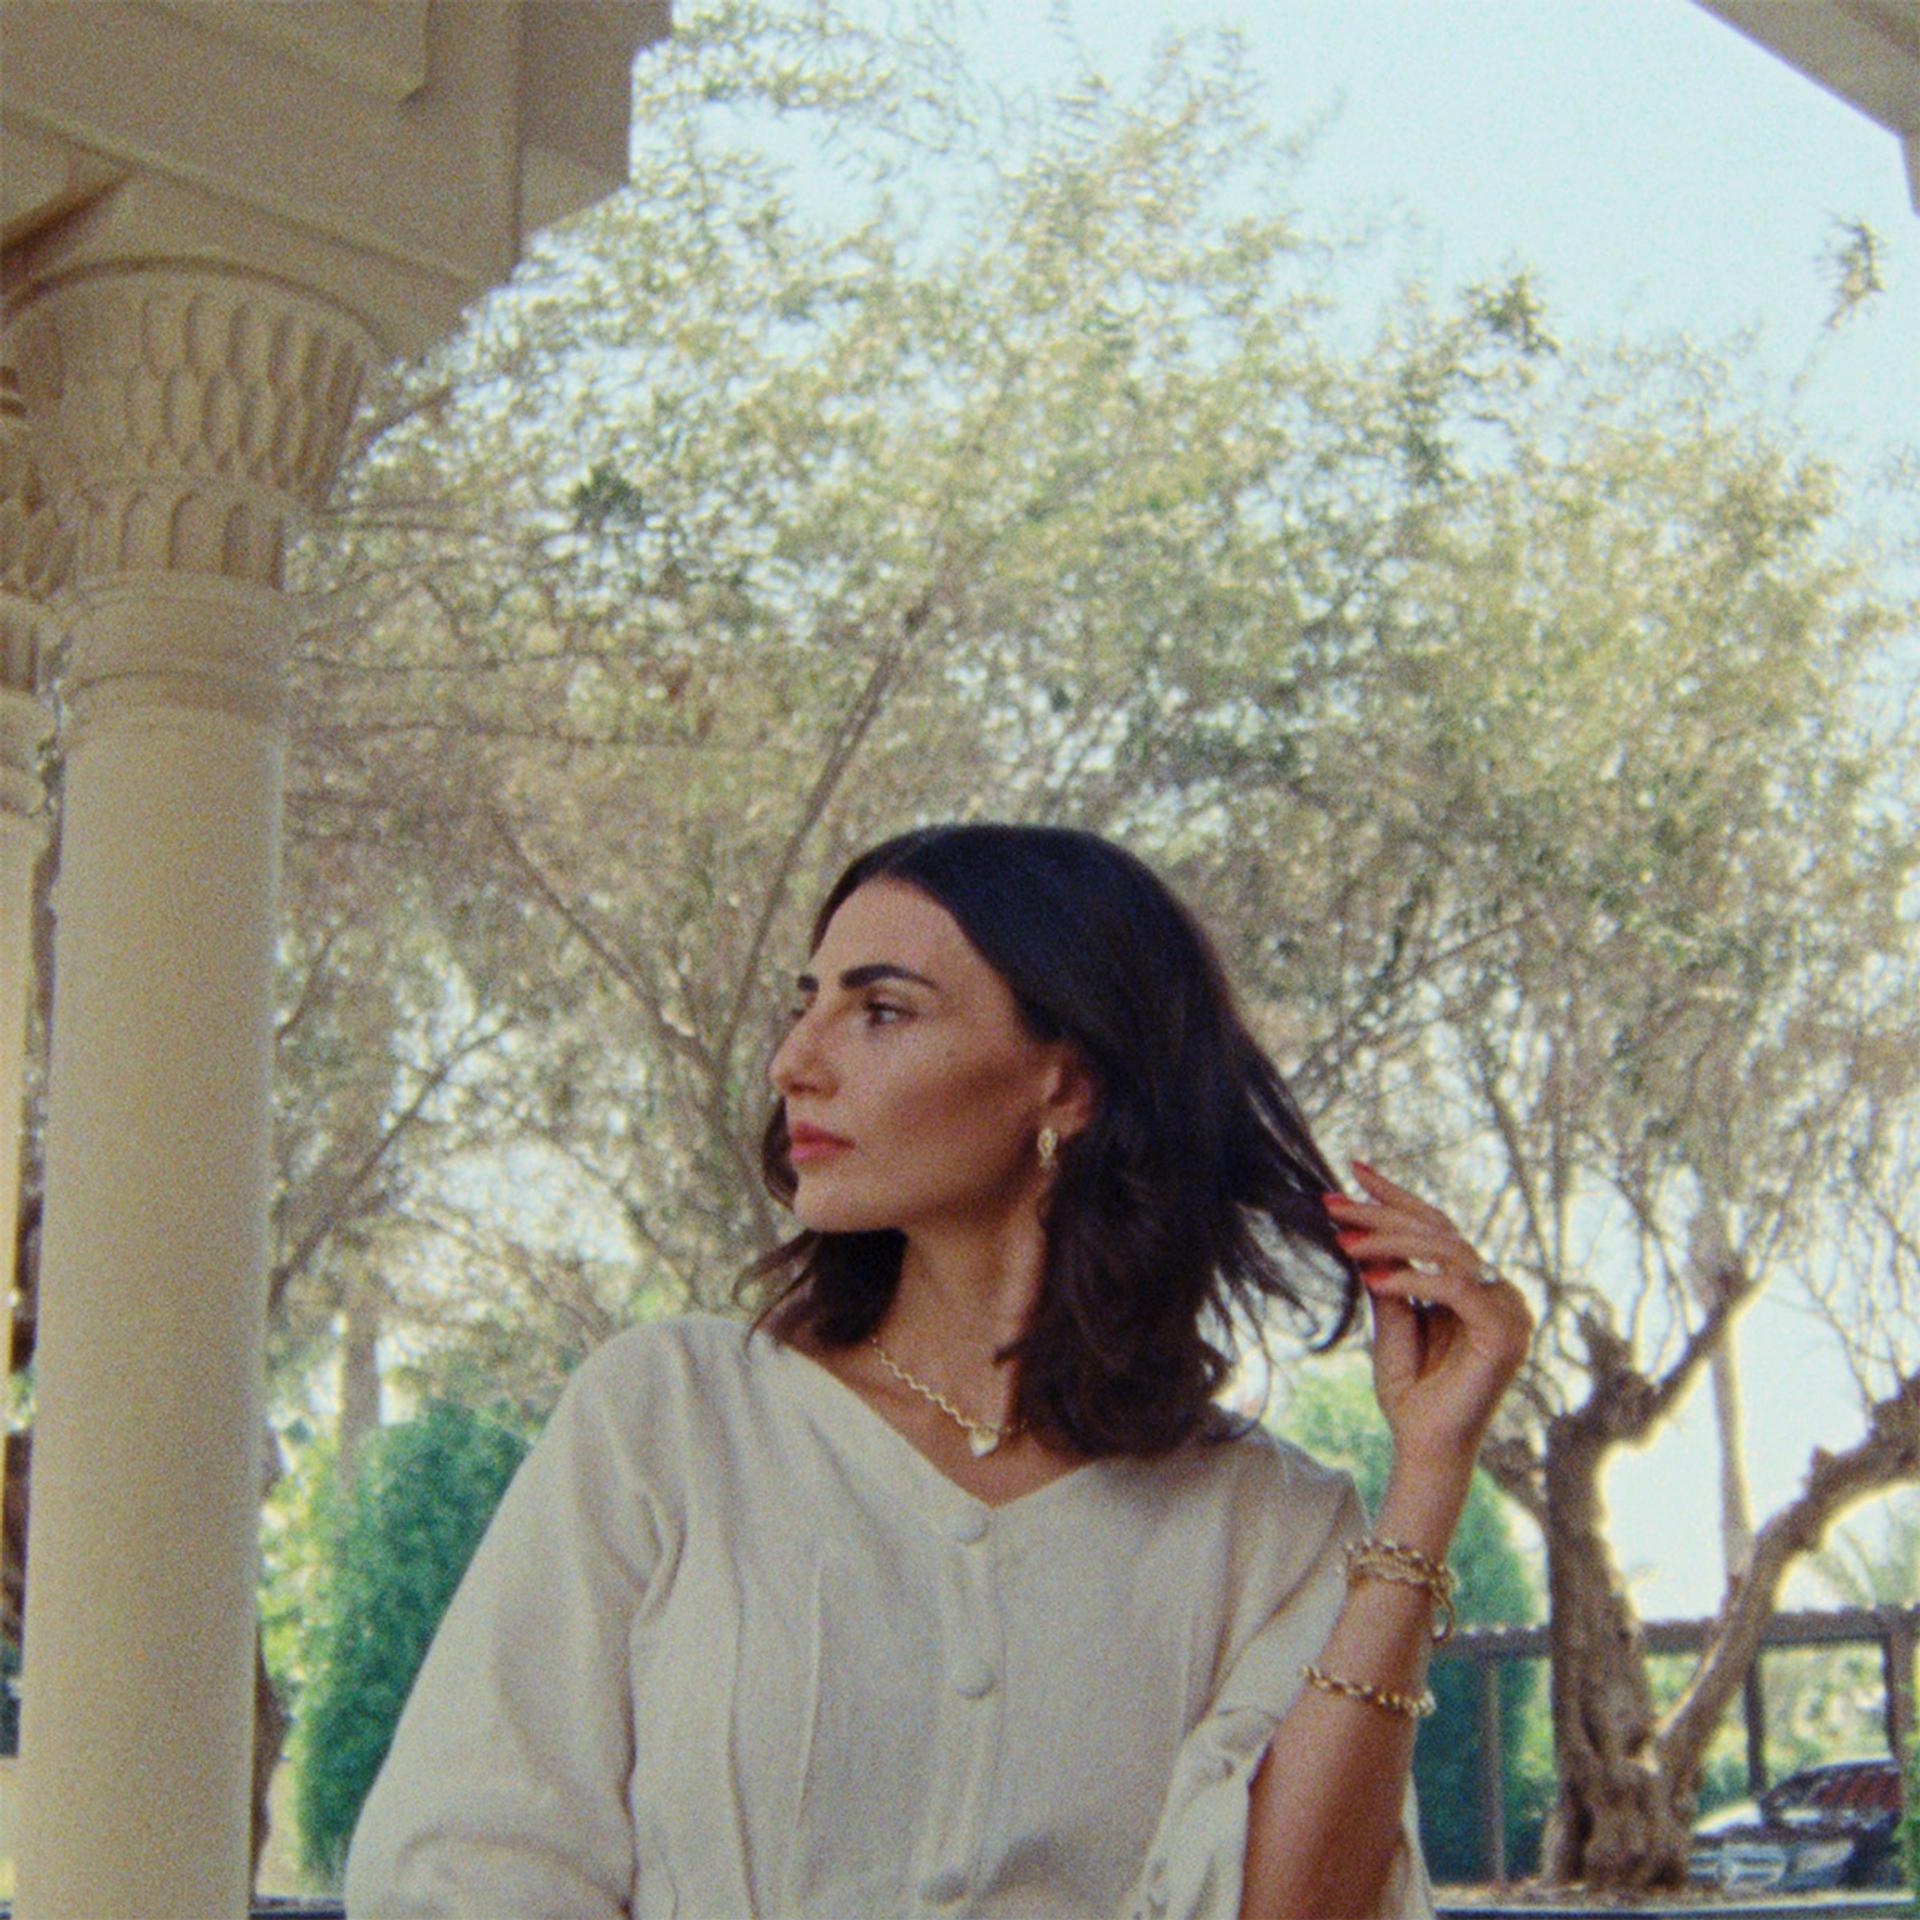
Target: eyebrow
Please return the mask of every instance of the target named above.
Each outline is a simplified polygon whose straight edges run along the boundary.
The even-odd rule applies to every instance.
[[[876,962],[848,969],[839,976],[842,989],[852,991],[885,979],[898,979],[918,984],[938,993],[940,989],[934,981],[894,963]],[[802,973],[796,977],[796,987],[801,993],[811,994],[817,992],[819,983],[812,974]]]

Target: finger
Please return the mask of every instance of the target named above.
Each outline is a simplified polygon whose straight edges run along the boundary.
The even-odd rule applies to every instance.
[[[1476,1307],[1481,1301],[1499,1293],[1502,1289],[1486,1285],[1450,1266],[1436,1262],[1419,1266],[1380,1259],[1370,1252],[1353,1256],[1365,1263],[1361,1277],[1370,1290],[1380,1289],[1397,1296]]]
[[[1410,1212],[1394,1203],[1358,1196],[1353,1196],[1337,1193],[1323,1195],[1323,1205],[1330,1216],[1352,1220],[1411,1217]]]
[[[1442,1269],[1423,1271],[1402,1267],[1365,1270],[1364,1282],[1377,1307],[1383,1300],[1419,1301],[1442,1307],[1460,1322],[1476,1345],[1490,1355],[1515,1365],[1524,1357],[1531,1341],[1533,1319],[1518,1291],[1508,1281],[1489,1286]]]
[[[1423,1218],[1444,1221],[1447,1217],[1422,1197],[1392,1181],[1368,1163],[1354,1158],[1350,1164],[1361,1184],[1373,1198],[1405,1207]]]
[[[1326,1201],[1326,1212],[1336,1231],[1347,1233],[1413,1231],[1437,1240],[1442,1238],[1463,1239],[1450,1221],[1429,1211],[1417,1212],[1400,1204],[1381,1201],[1339,1199]]]
[[[1425,1338],[1419,1311],[1408,1301],[1370,1291],[1373,1324],[1372,1357],[1377,1378],[1396,1383],[1416,1380],[1424,1363]]]
[[[1336,1244],[1351,1260],[1390,1263],[1416,1262],[1473,1277],[1485,1267],[1476,1251],[1451,1229],[1444,1232],[1424,1224],[1384,1223],[1378,1226],[1341,1228],[1335,1235]]]

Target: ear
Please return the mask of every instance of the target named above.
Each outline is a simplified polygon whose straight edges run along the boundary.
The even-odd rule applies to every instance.
[[[1070,1139],[1089,1125],[1098,1104],[1098,1081],[1075,1047],[1062,1043],[1049,1070],[1040,1118],[1041,1124],[1052,1127],[1064,1139]]]

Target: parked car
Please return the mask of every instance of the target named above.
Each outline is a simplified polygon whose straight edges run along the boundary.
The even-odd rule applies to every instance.
[[[1879,1756],[1814,1765],[1784,1778],[1759,1796],[1716,1811],[1695,1826],[1689,1873],[1692,1883],[1730,1889],[1776,1889],[1784,1892],[1839,1887],[1899,1887],[1902,1869],[1897,1838],[1902,1806],[1900,1774],[1892,1757]]]

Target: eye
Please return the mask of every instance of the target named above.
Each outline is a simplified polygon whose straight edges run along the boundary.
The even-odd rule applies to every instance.
[[[885,1016],[890,1016],[894,1019],[905,1018],[908,1010],[888,1003],[869,1001],[865,1007],[869,1025],[882,1025],[891,1023]]]

